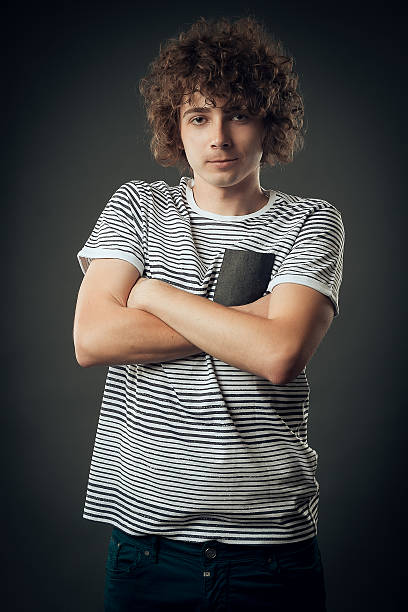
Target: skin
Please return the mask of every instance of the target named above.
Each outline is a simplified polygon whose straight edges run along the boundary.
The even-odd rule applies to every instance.
[[[265,130],[262,117],[251,116],[245,111],[230,110],[224,107],[224,99],[215,97],[216,107],[205,103],[205,97],[197,91],[190,103],[185,98],[180,108],[180,135],[185,154],[194,174],[193,194],[197,205],[204,210],[224,215],[242,215],[254,212],[265,206],[269,197],[263,193],[260,186],[260,161],[263,153],[262,144]],[[219,167],[210,160],[238,158],[233,164],[227,167]],[[194,108],[201,108],[201,111],[194,111]]]
[[[136,282],[137,291],[128,307],[135,307],[155,315],[201,350],[238,368],[278,383],[282,382],[288,366],[282,357],[282,347],[288,344],[287,334],[282,332],[276,323],[257,316],[221,305],[205,298],[177,288],[165,282],[152,278]],[[269,340],[272,326],[274,331],[273,341]]]

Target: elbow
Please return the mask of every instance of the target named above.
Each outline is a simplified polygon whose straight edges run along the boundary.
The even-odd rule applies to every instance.
[[[85,368],[97,365],[97,363],[94,356],[89,348],[89,343],[85,342],[82,334],[77,334],[79,333],[74,329],[74,343],[75,355],[77,362],[81,367]]]
[[[285,385],[296,379],[303,370],[306,365],[297,358],[285,358],[282,358],[274,362],[271,368],[268,380],[275,385]]]
[[[81,367],[85,368],[90,367],[97,364],[95,364],[95,363],[90,356],[88,352],[83,349],[83,347],[82,347],[77,344],[75,344],[75,355],[77,362]]]
[[[96,365],[87,355],[81,352],[76,349],[75,354],[77,362],[81,367],[85,368],[90,367],[94,365]]]
[[[282,372],[278,372],[275,370],[272,374],[272,375],[268,377],[268,379],[273,385],[277,385],[279,386],[288,384],[292,379],[286,373]]]

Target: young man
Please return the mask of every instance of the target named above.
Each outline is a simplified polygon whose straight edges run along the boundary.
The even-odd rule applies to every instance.
[[[76,357],[81,366],[109,365],[90,471],[84,517],[113,525],[106,566],[105,610],[186,610],[246,610],[252,604],[257,611],[325,610],[325,589],[317,533],[319,486],[315,477],[318,455],[307,443],[309,387],[304,369],[339,311],[338,295],[342,274],[344,231],[340,211],[326,201],[261,188],[260,169],[263,164],[289,163],[302,144],[303,107],[292,62],[254,19],[248,18],[231,23],[226,18],[212,24],[203,19],[164,46],[141,85],[153,134],[151,149],[158,163],[192,169],[193,179],[183,175],[178,186],[134,180],[122,185],[109,200],[78,257],[85,276],[79,291],[74,327]]]

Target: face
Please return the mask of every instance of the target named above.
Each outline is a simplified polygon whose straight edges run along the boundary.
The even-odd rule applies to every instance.
[[[214,186],[223,187],[236,185],[245,180],[254,180],[259,183],[260,162],[262,155],[262,141],[264,134],[264,125],[261,117],[250,116],[247,112],[223,108],[223,99],[215,98],[216,106],[205,105],[205,98],[197,92],[191,103],[185,102],[180,106],[180,134],[186,156],[189,163],[194,172],[194,178]]]

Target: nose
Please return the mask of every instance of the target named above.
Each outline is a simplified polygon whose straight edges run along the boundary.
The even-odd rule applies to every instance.
[[[211,147],[217,149],[215,148],[220,148],[225,149],[231,147],[231,138],[226,125],[222,118],[213,122],[213,130],[211,136]]]

